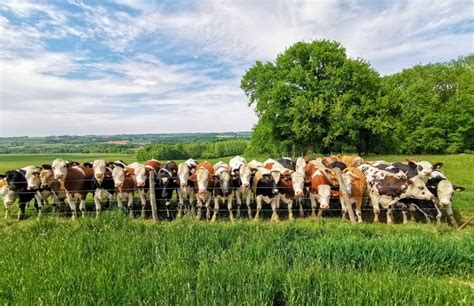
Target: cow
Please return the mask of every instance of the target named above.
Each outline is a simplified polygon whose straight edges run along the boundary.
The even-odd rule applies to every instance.
[[[125,167],[122,165],[114,164],[112,171],[112,178],[114,182],[115,192],[117,196],[117,205],[121,210],[123,207],[123,202],[127,200],[127,209],[128,207],[130,217],[133,218],[134,216],[133,207],[134,193],[137,189],[134,169]]]
[[[170,204],[171,206],[171,200],[173,195],[173,191],[178,188],[178,165],[173,161],[169,161],[162,165],[156,173],[156,183],[155,188],[157,201],[161,206],[163,203],[166,209],[167,215],[168,220],[171,220],[171,215],[169,209]]]
[[[48,198],[52,196],[52,210],[53,214],[57,212],[57,207],[62,205],[66,198],[66,194],[65,190],[64,185],[54,178],[54,173],[53,173],[51,165],[47,164],[42,164],[40,174],[40,179],[41,183],[40,188],[37,193],[40,199],[45,206],[48,202]]]
[[[355,204],[356,210],[356,215],[359,223],[363,223],[361,211],[363,200],[366,190],[366,182],[364,174],[361,170],[353,166],[349,166],[342,172],[342,176],[343,180],[348,192],[349,197],[351,202],[350,205]],[[347,212],[346,205],[341,205],[342,207],[343,213],[342,218],[345,219]],[[343,198],[341,194],[340,197],[341,204],[343,203]]]
[[[229,211],[230,219],[233,220],[232,211],[232,203],[233,197],[230,188],[231,188],[230,183],[231,173],[229,165],[221,161],[220,161],[213,166],[214,172],[214,176],[212,177],[213,183],[214,206],[214,210],[211,221],[212,223],[216,220],[219,209],[219,203],[221,202],[226,203]]]
[[[240,216],[240,210],[243,196],[245,198],[245,202],[247,206],[248,212],[248,218],[252,220],[251,199],[251,192],[250,187],[252,183],[255,172],[252,169],[247,163],[245,158],[237,156],[228,161],[231,169],[231,186],[233,195],[236,199],[237,205],[237,218],[241,217]],[[233,214],[232,209],[229,209],[230,219],[233,220]]]
[[[305,178],[303,172],[298,172],[286,169],[278,170],[281,174],[280,180],[278,184],[279,196],[278,200],[286,204],[288,209],[288,216],[289,220],[294,220],[292,209],[293,204],[293,200],[302,200],[304,193],[304,188]],[[278,215],[276,215],[276,220],[278,220]]]
[[[93,161],[92,166],[94,177],[92,183],[92,190],[94,190],[94,199],[96,211],[96,217],[98,217],[100,213],[101,209],[101,202],[108,200],[109,204],[109,207],[112,207],[112,200],[115,193],[115,184],[112,175],[112,171],[105,161],[101,159]]]
[[[85,201],[88,193],[92,191],[92,182],[94,175],[93,169],[87,168],[83,166],[69,163],[61,159],[55,159],[51,165],[55,178],[65,185],[64,186],[66,193],[66,199],[72,211],[72,217],[74,220],[77,216],[77,200],[81,201],[79,207],[84,218],[86,211]]]
[[[5,214],[4,218],[7,219],[9,216],[10,209],[11,205],[15,202],[18,197],[18,192],[14,191],[9,188],[8,183],[5,177],[6,176],[2,174],[1,176],[0,174],[0,194],[2,197],[3,202],[5,210]]]
[[[25,175],[28,171],[21,169],[18,170],[10,170],[5,173],[5,179],[8,186],[8,191],[3,191],[4,197],[8,198],[5,203],[6,213],[6,217],[8,216],[9,212],[10,205],[13,203],[12,199],[18,198],[19,209],[18,216],[18,220],[20,220],[24,217],[25,213],[25,209],[27,205],[31,200],[35,199],[35,207],[38,212],[38,218],[41,213],[41,209],[40,204],[36,201],[37,190],[36,185],[31,185],[31,180],[29,183]],[[34,183],[37,184],[39,177],[35,173]]]
[[[458,225],[453,215],[452,206],[452,199],[454,192],[461,192],[465,190],[465,187],[453,185],[441,170],[434,170],[431,174],[431,176],[426,185],[428,189],[434,196],[433,201],[428,201],[413,199],[403,199],[402,202],[408,204],[412,213],[412,221],[414,221],[413,214],[414,206],[417,206],[425,216],[428,223],[430,222],[428,215],[424,212],[424,208],[435,209],[437,213],[436,217],[438,225],[441,223],[442,209],[446,209],[446,212],[453,226],[458,227]]]
[[[322,216],[323,210],[328,209],[331,195],[331,170],[326,167],[319,161],[311,161],[306,164],[305,171],[305,180],[309,187],[309,196],[311,203],[311,217],[316,217],[316,213],[317,203],[319,203],[319,209],[318,216]]]
[[[145,164],[141,164],[137,162],[135,162],[126,166],[125,171],[127,173],[135,180],[135,185],[139,195],[141,204],[141,217],[145,219],[145,211],[147,200],[149,196],[149,171],[156,171],[156,166],[154,167],[150,165],[146,166]]]
[[[270,162],[266,161],[266,167],[258,166],[255,175],[252,186],[252,190],[256,197],[256,205],[257,203],[256,213],[254,219],[255,221],[259,220],[260,214],[262,207],[262,201],[268,204],[271,204],[272,210],[273,212],[271,220],[276,222],[278,219],[278,215],[276,214],[276,210],[278,206],[278,199],[279,195],[278,184],[281,174],[279,171],[273,171],[266,168],[271,164],[277,161]]]
[[[422,179],[418,176],[408,179],[384,170],[379,169],[370,165],[364,164],[358,167],[364,174],[366,178],[367,188],[374,212],[374,223],[378,223],[379,221],[378,217],[380,212],[380,205],[385,208],[387,208],[387,223],[393,223],[392,214],[392,208],[400,199],[407,198],[415,198],[423,200],[433,200],[433,195],[427,188]]]
[[[190,177],[193,173],[198,163],[193,159],[188,159],[188,160],[178,165],[178,169],[177,173],[178,177],[179,187],[177,190],[178,196],[178,217],[181,217],[183,213],[183,209],[185,208],[185,200],[188,204],[185,210],[187,213],[192,214],[194,213],[194,188],[193,183],[190,179]]]
[[[194,188],[194,192],[196,196],[197,208],[196,220],[201,220],[202,209],[203,203],[206,208],[206,219],[208,220],[211,218],[210,213],[210,204],[212,197],[212,193],[214,185],[213,177],[214,175],[214,169],[212,164],[206,161],[197,165],[195,173],[192,175],[191,179],[193,182]]]
[[[403,172],[408,179],[418,176],[426,183],[429,179],[433,171],[441,168],[444,163],[438,162],[433,165],[429,162],[425,161],[421,161],[419,162],[411,160],[407,160],[409,164],[405,164],[400,162],[391,163],[382,162],[374,163],[373,166],[381,170],[384,170],[393,173],[397,173]]]

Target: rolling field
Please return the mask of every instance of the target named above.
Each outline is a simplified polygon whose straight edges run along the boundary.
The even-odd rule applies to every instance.
[[[472,225],[462,230],[456,230],[448,225],[410,224],[353,224],[335,219],[283,221],[279,223],[239,221],[234,223],[219,221],[213,224],[195,221],[189,218],[156,224],[148,220],[131,220],[118,212],[107,212],[98,219],[87,217],[72,221],[67,217],[45,216],[39,221],[32,217],[18,223],[14,218],[0,221],[0,304],[171,304],[192,305],[215,304],[222,305],[237,304],[258,305],[263,304],[378,305],[442,305],[446,304],[471,305],[474,298],[474,229]],[[454,183],[465,187],[466,191],[455,195],[453,207],[461,221],[474,215],[474,179],[471,170],[474,166],[474,155],[443,155],[439,156],[417,156],[417,160],[441,161],[445,163],[443,170]],[[31,164],[40,165],[57,157],[82,161],[90,161],[99,157],[109,160],[122,159],[128,162],[135,160],[133,156],[112,154],[60,154],[56,156],[46,155],[0,156],[0,172]],[[404,156],[375,156],[366,159],[404,160]],[[34,208],[30,204],[29,212],[34,215]]]

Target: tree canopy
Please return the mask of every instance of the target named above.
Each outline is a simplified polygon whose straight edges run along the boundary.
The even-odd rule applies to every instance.
[[[393,76],[382,77],[363,59],[350,59],[343,48],[338,42],[322,40],[309,42],[298,42],[277,56],[275,61],[263,63],[258,61],[242,76],[241,87],[249,99],[249,106],[253,106],[259,119],[254,128],[248,153],[278,153],[295,151],[299,153],[314,151],[324,153],[337,152],[382,153],[397,152],[416,153],[431,152],[436,153],[472,150],[473,104],[472,56],[452,63],[413,67]]]

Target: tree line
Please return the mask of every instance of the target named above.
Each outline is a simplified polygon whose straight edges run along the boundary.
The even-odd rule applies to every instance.
[[[342,45],[337,42],[322,40],[309,42],[299,42],[288,48],[273,61],[264,63],[258,61],[242,76],[241,87],[249,99],[249,106],[253,106],[259,119],[253,130],[247,154],[279,154],[286,152],[308,153],[313,152],[325,153],[348,152],[369,153],[402,153],[407,154],[472,152],[474,148],[474,54],[444,63],[417,65],[394,74],[381,77],[365,60],[348,58]]]
[[[234,156],[243,154],[247,148],[249,141],[241,139],[231,140],[208,142],[199,142],[187,143],[169,144],[155,143],[146,145],[136,153],[138,161],[143,161],[151,159],[165,160],[180,159],[184,160],[189,158],[204,159],[209,159],[218,158],[224,156]]]

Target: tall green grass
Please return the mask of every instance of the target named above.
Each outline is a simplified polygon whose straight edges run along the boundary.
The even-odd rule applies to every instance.
[[[45,218],[40,221],[8,222],[0,223],[0,303],[5,304],[176,304],[187,305],[220,304],[317,304],[324,305],[357,304],[361,305],[374,304],[471,304],[473,299],[474,241],[472,230],[457,231],[447,226],[417,225],[397,226],[366,224],[355,226],[346,222],[304,220],[274,224],[263,222],[219,222],[212,224],[187,219],[155,224],[148,222],[130,220],[119,213],[111,213],[98,219],[86,218],[74,222],[61,218]]]

